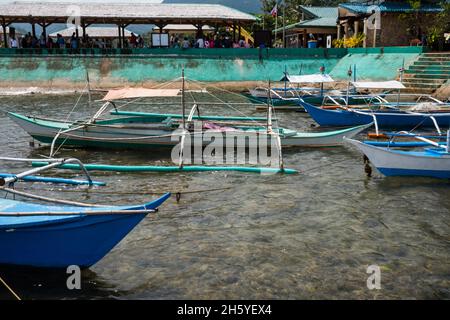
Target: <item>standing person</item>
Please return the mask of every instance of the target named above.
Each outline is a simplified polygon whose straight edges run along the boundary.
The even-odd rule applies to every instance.
[[[40,48],[45,48],[47,43],[46,44],[46,39],[44,34],[42,33],[39,39],[39,44]]]
[[[130,41],[129,42],[131,46],[131,48],[136,48],[136,43],[137,39],[136,34],[135,36],[133,32],[130,37]]]
[[[31,47],[34,48],[38,48],[39,46],[39,41],[36,36],[32,36],[31,41]]]
[[[10,40],[10,48],[18,48],[18,42],[15,37],[11,37]]]
[[[184,39],[182,43],[182,48],[185,49],[189,48],[190,46],[190,44],[187,37],[184,37]]]
[[[239,47],[244,48],[246,47],[246,40],[245,42],[244,38],[241,38],[239,41]]]
[[[26,48],[32,48],[32,40],[33,42],[32,36],[30,32],[29,31],[26,37]]]
[[[70,45],[71,49],[77,49],[78,47],[78,41],[76,37],[76,35],[74,32],[70,40]]]
[[[140,34],[137,40],[137,44],[139,48],[143,48],[144,46],[144,40]]]
[[[47,48],[52,49],[54,47],[54,43],[52,38],[49,36],[48,35],[46,46]]]
[[[198,48],[203,48],[205,47],[204,42],[203,36],[200,32],[198,35],[198,38],[195,45],[197,49]]]

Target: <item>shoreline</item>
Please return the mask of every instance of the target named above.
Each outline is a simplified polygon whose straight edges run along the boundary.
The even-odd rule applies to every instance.
[[[79,83],[59,81],[50,85],[40,85],[37,83],[31,83],[27,86],[22,85],[16,85],[12,83],[6,83],[0,84],[0,97],[5,96],[36,95],[49,95],[51,96],[76,94],[87,91],[87,83]],[[212,88],[212,89],[228,91],[234,93],[239,93],[248,92],[248,89],[260,86],[267,87],[268,83],[263,81],[231,81],[209,82],[202,82],[194,83],[186,81],[186,89]],[[167,82],[148,81],[141,83],[124,83],[120,84],[115,82],[105,82],[100,85],[97,83],[90,83],[91,92],[98,93],[114,89],[131,87],[153,88],[162,84],[167,83],[163,88],[172,89],[180,87],[180,82],[169,83]],[[436,98],[445,101],[450,98],[450,83],[444,85],[430,95]],[[332,84],[325,84],[325,89],[335,89],[345,91],[347,88],[347,81],[337,81]],[[283,82],[273,82],[272,86],[283,87]],[[310,87],[320,87],[317,85],[307,85]],[[401,94],[413,94],[413,92],[405,92]]]

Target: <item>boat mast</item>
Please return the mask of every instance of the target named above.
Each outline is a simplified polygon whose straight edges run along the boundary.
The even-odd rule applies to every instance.
[[[347,107],[349,104],[349,95],[350,85],[352,78],[352,71],[351,64],[350,66],[347,73],[349,78],[347,86],[346,104]]]
[[[182,106],[182,123],[184,131],[186,129],[185,112],[185,80],[184,69],[184,65],[182,68],[182,90],[181,94]]]
[[[268,91],[267,100],[267,132],[268,134],[271,130],[271,117],[270,113],[271,107],[271,82],[269,78],[268,84],[268,88],[267,93]]]

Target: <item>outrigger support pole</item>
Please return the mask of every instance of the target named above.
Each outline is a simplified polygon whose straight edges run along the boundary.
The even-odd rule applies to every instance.
[[[80,167],[86,176],[89,183],[89,185],[94,185],[90,175],[84,165],[79,159],[73,158],[69,158],[67,159],[45,159],[49,164],[43,167],[31,169],[22,173],[17,174],[12,177],[8,177],[4,179],[5,184],[13,183],[22,178],[28,176],[38,173],[45,170],[69,163],[77,163]],[[0,157],[0,160],[10,161],[27,162],[32,162],[41,161],[44,159],[36,159],[14,158]]]
[[[448,130],[447,133],[447,139],[446,152],[449,153],[450,151],[450,130]]]
[[[270,135],[276,139],[278,153],[280,165],[279,166],[281,172],[284,172],[284,163],[283,159],[282,152],[281,140],[279,134],[274,132],[272,126],[272,116],[273,106],[271,98],[271,83],[269,79],[268,87],[267,108],[268,106],[267,113],[267,134]]]

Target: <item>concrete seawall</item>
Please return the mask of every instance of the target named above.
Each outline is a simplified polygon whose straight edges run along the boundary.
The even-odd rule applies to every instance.
[[[233,87],[239,87],[238,82],[245,82],[249,85],[267,80],[276,81],[281,79],[285,67],[290,74],[305,74],[318,73],[321,66],[337,80],[348,80],[347,71],[350,66],[356,66],[358,80],[368,79],[373,80],[390,80],[396,77],[403,63],[407,66],[421,54],[421,48],[412,47],[402,48],[340,49],[224,49],[195,49],[187,50],[165,49],[141,51],[136,50],[129,54],[103,54],[91,51],[75,53],[10,51],[0,52],[0,71],[1,77],[0,88],[16,88],[35,87],[53,89],[79,89],[85,86],[87,69],[93,88],[107,88],[121,86],[150,86],[154,83],[170,80],[180,76],[181,68],[185,67],[187,77],[199,81],[219,83]]]

